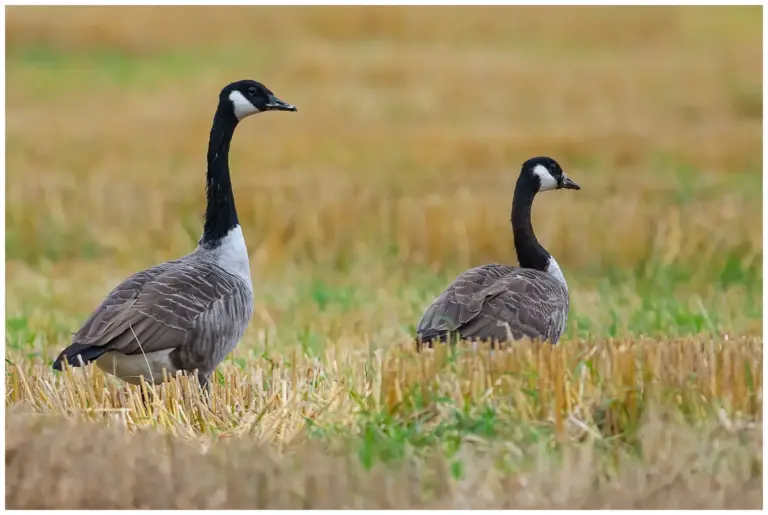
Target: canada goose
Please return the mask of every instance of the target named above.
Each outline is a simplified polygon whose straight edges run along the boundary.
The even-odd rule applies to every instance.
[[[130,383],[138,384],[141,376],[153,385],[162,382],[164,368],[169,377],[180,371],[196,371],[200,384],[210,389],[209,378],[216,367],[236,345],[247,327],[253,308],[253,295],[248,254],[235,207],[228,160],[231,139],[239,122],[248,116],[265,111],[297,111],[296,107],[280,100],[263,84],[250,80],[240,80],[222,88],[211,128],[207,158],[206,193],[207,203],[203,233],[196,249],[182,258],[165,262],[134,274],[116,287],[73,336],[71,345],[64,349],[52,365],[54,369],[61,371],[64,359],[72,366],[80,366],[95,360],[98,367]]]
[[[535,195],[539,192],[565,188],[579,190],[580,186],[567,177],[558,163],[549,157],[535,157],[523,163],[513,197],[511,220],[519,268],[497,264],[482,265],[463,272],[437,298],[428,308],[419,323],[417,330],[417,345],[435,340],[446,341],[449,333],[468,340],[506,341],[527,338],[534,340],[547,340],[556,345],[564,330],[569,308],[568,288],[562,272],[556,261],[538,242],[531,225],[531,209]]]

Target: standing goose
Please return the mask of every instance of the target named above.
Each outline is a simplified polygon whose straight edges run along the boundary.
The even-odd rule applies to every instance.
[[[523,163],[521,173],[516,184],[512,206],[511,220],[519,268],[497,264],[482,265],[468,270],[457,277],[428,308],[419,323],[417,330],[417,341],[419,345],[426,342],[445,341],[450,333],[469,340],[490,340],[499,342],[526,338],[557,343],[564,330],[569,308],[569,299],[566,281],[556,261],[538,242],[531,225],[531,211],[534,198],[538,192],[565,188],[579,190],[580,186],[567,177],[558,163],[549,157],[535,157]]]
[[[65,359],[71,366],[80,366],[95,360],[98,367],[130,383],[138,384],[142,375],[148,382],[156,384],[163,381],[163,369],[170,377],[178,371],[196,372],[201,385],[210,387],[208,381],[215,368],[236,345],[247,327],[253,308],[253,295],[248,255],[235,207],[228,162],[230,144],[236,126],[245,117],[268,110],[297,111],[295,107],[276,98],[268,88],[256,81],[242,80],[228,85],[221,91],[210,134],[207,158],[206,194],[207,202],[203,234],[195,250],[182,258],[162,263],[132,275],[113,290],[73,336],[71,345],[64,349],[52,365],[54,369],[61,370]]]

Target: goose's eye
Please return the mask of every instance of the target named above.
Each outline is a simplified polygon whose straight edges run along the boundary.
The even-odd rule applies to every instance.
[[[249,95],[254,96],[256,95],[256,88],[252,86],[248,88],[248,91]]]

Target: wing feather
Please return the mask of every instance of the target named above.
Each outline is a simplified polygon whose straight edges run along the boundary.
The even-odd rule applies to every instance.
[[[74,335],[70,346],[61,353],[54,366],[65,356],[71,361],[69,350],[97,347],[107,351],[115,351],[126,354],[146,353],[181,347],[194,336],[197,319],[207,312],[218,302],[224,302],[245,286],[240,279],[228,273],[211,262],[175,260],[164,263],[135,274],[124,281],[114,289]]]
[[[562,284],[547,274],[533,270],[494,264],[480,266],[466,271],[442,292],[426,311],[419,324],[417,331],[419,340],[426,341],[434,339],[445,340],[447,334],[457,332],[463,339],[494,340],[502,341],[525,338],[547,340],[556,343],[562,332],[568,309],[568,292]]]

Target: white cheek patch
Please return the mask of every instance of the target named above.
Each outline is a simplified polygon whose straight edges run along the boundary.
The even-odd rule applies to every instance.
[[[230,93],[229,98],[233,105],[234,113],[239,121],[248,116],[258,113],[260,111],[239,91],[235,90]]]
[[[535,166],[533,172],[539,177],[541,184],[539,191],[548,191],[556,189],[558,185],[557,181],[551,174],[547,168],[540,164]]]

